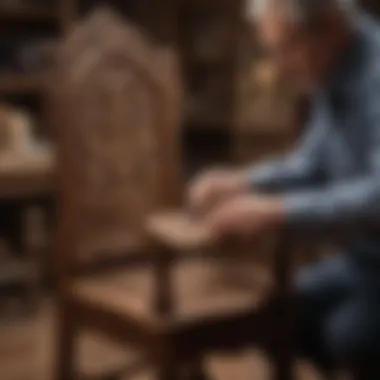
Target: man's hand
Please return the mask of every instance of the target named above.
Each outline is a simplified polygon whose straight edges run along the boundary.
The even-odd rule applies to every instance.
[[[213,207],[221,202],[239,194],[247,193],[249,190],[248,177],[242,172],[221,169],[223,170],[215,170],[207,172],[195,179],[195,180],[190,186],[188,196],[189,207],[193,210],[198,212],[205,213],[209,211]]]
[[[217,238],[254,238],[260,235],[274,230],[280,227],[284,222],[284,211],[282,202],[280,198],[264,196],[250,195],[242,195],[226,201],[209,214],[206,218],[206,224]]]

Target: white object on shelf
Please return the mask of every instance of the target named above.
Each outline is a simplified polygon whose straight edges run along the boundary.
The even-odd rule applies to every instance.
[[[32,130],[32,119],[25,111],[14,109],[10,106],[2,105],[0,109],[0,172],[48,172],[52,171],[54,164],[54,153],[49,145],[38,142],[33,135]]]

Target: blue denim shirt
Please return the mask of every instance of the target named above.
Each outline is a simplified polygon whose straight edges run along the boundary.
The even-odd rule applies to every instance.
[[[354,22],[352,42],[343,56],[332,81],[315,95],[311,120],[294,153],[287,157],[262,164],[252,170],[252,184],[258,188],[282,193],[285,204],[287,223],[298,230],[327,228],[333,224],[345,223],[354,224],[369,220],[378,220],[380,226],[380,26],[367,15],[359,15]],[[358,236],[357,243],[361,250],[376,252],[380,261],[380,237]]]

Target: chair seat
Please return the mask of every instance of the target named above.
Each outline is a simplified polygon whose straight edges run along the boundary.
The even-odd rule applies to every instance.
[[[141,256],[144,251],[147,247],[147,238],[141,234],[131,233],[126,232],[124,231],[112,231],[111,233],[103,234],[93,234],[81,239],[81,244],[78,245],[77,252],[77,256],[78,264],[83,266],[87,265],[91,266],[95,263],[101,263],[123,258],[135,256]]]
[[[269,289],[268,283],[261,286],[236,286],[226,283],[220,275],[217,264],[203,261],[199,262],[181,262],[172,265],[172,288],[174,292],[175,308],[173,317],[174,321],[185,322],[207,318],[238,315],[259,306],[260,302],[265,298]],[[133,317],[134,320],[145,321],[143,323],[160,324],[160,317],[154,313],[155,285],[155,278],[151,267],[125,270],[109,275],[87,279],[80,279],[73,283],[70,295],[76,302],[93,305],[97,308],[109,311],[116,315]]]
[[[215,243],[212,234],[202,222],[202,221],[192,217],[188,213],[179,211],[173,211],[154,214],[149,217],[146,222],[146,230],[150,235],[161,243],[172,248],[180,250],[195,249],[203,249],[211,247]]]

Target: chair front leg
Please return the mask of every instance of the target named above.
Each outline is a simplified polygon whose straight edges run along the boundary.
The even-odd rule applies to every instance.
[[[58,319],[57,334],[56,361],[53,376],[53,380],[74,380],[76,375],[75,364],[76,355],[75,354],[75,343],[77,334],[76,325],[73,317],[76,311],[70,309],[63,300],[60,300],[58,307]]]
[[[184,368],[186,376],[184,376],[184,379],[189,380],[209,380],[210,378],[207,373],[205,366],[203,362],[202,357],[198,357],[191,360],[189,360],[185,363]]]
[[[289,235],[284,230],[278,240],[274,259],[275,287],[274,291],[275,295],[276,310],[273,316],[273,333],[277,335],[274,340],[274,345],[272,354],[274,374],[273,378],[276,380],[294,380],[294,361],[295,357],[294,346],[294,335],[296,307],[296,300],[292,291],[292,244]]]
[[[46,238],[41,230],[43,229],[43,218],[42,211],[37,207],[29,207],[24,211],[23,220],[23,234],[25,241],[25,246],[27,258],[29,265],[29,275],[27,281],[27,296],[26,303],[28,310],[33,313],[37,311],[42,297],[42,291],[41,286],[43,262],[44,245]]]
[[[173,312],[174,307],[171,266],[173,262],[173,255],[171,250],[163,246],[159,246],[154,253],[154,270],[156,289],[154,309],[159,316],[164,319],[169,317]],[[176,350],[170,336],[167,335],[163,336],[156,354],[157,380],[179,380],[180,364]]]
[[[291,303],[289,299],[278,299],[278,308],[276,314],[273,319],[275,326],[272,333],[276,335],[271,350],[271,355],[273,363],[273,380],[292,380],[295,378],[294,371],[294,361],[295,357],[294,344],[294,333],[293,335],[294,327],[293,312]]]
[[[170,250],[170,249],[160,246],[162,247],[157,247],[156,253],[155,251],[154,256],[155,263],[154,268],[155,282],[156,286],[155,303],[154,308],[158,315],[164,318],[172,314],[174,306],[173,293],[171,270],[171,266],[173,262],[173,258],[174,256]]]
[[[180,374],[181,364],[178,353],[175,346],[172,341],[168,335],[163,335],[156,343],[156,348],[151,351],[153,355],[153,360],[155,365],[155,369],[156,375],[157,380],[180,380],[181,378]]]

